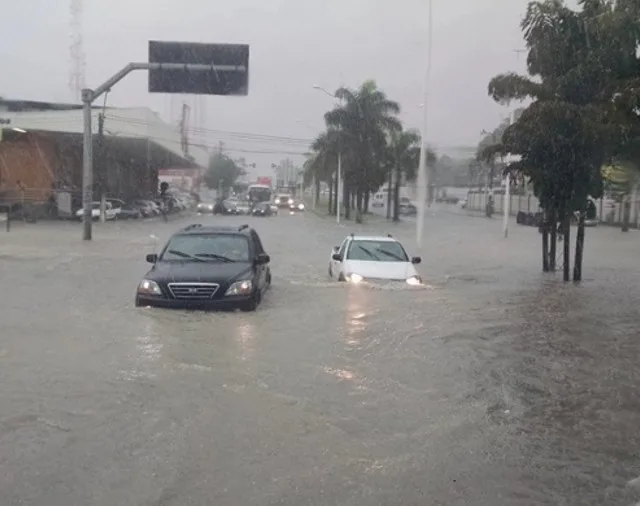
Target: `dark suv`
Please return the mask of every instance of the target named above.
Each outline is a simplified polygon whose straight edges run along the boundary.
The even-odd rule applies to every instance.
[[[147,255],[147,261],[154,264],[138,285],[135,300],[135,306],[212,309],[237,308],[247,311],[255,310],[271,283],[270,260],[256,231],[247,225],[236,227],[203,226],[195,224],[182,229],[171,237],[160,253]]]

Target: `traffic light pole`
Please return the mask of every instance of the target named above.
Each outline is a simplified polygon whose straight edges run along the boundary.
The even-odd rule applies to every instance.
[[[83,115],[83,234],[83,240],[92,240],[92,213],[93,191],[93,154],[92,123],[92,103],[98,98],[135,70],[183,70],[191,72],[212,72],[247,71],[246,66],[171,63],[130,63],[95,89],[82,89]]]

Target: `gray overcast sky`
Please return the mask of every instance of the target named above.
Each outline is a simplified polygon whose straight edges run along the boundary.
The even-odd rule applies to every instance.
[[[148,39],[206,42],[239,42],[251,44],[250,95],[246,98],[209,97],[200,100],[195,125],[209,129],[310,138],[322,128],[322,113],[332,105],[331,98],[311,88],[314,83],[332,90],[342,84],[354,87],[370,77],[403,107],[402,117],[411,128],[421,126],[422,81],[424,76],[428,20],[426,0],[84,0],[84,48],[87,61],[86,84],[96,86],[129,61],[146,61]],[[524,54],[518,59],[514,50],[524,47],[519,26],[527,0],[434,0],[434,27],[428,140],[436,146],[475,145],[482,129],[493,128],[509,111],[492,102],[486,93],[488,80],[499,72],[524,69]],[[25,0],[3,4],[3,29],[0,35],[0,95],[10,98],[68,101],[72,98],[69,88],[70,0]],[[127,77],[109,96],[110,106],[150,106],[166,117],[177,114],[181,98],[147,94],[145,72]],[[288,146],[259,144],[243,140],[224,139],[230,149],[289,151]],[[282,156],[245,153],[246,159],[263,164]],[[219,139],[213,134],[199,140],[214,145]],[[199,100],[191,98],[194,108]]]

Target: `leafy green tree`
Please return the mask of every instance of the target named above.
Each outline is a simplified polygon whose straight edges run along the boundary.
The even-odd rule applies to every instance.
[[[237,179],[245,174],[245,171],[232,159],[222,152],[216,152],[210,156],[209,165],[208,169],[204,176],[204,183],[211,189],[216,189],[222,192],[222,195],[226,195],[233,186]]]
[[[605,0],[581,0],[581,11],[570,10],[561,0],[547,0],[529,4],[522,26],[528,49],[527,67],[530,78],[511,73],[494,77],[489,84],[489,94],[498,102],[529,99],[534,100],[518,120],[504,131],[502,152],[521,155],[521,160],[510,166],[508,170],[524,173],[531,181],[546,216],[543,238],[543,270],[549,269],[549,252],[546,245],[548,227],[559,219],[563,222],[564,237],[568,239],[572,214],[577,211],[579,217],[573,275],[574,282],[582,278],[582,256],[585,232],[584,225],[588,196],[598,198],[602,193],[601,167],[616,143],[612,141],[618,129],[614,122],[613,104],[626,67],[625,45],[618,42],[612,19],[612,4]],[[564,280],[569,281],[569,241],[564,242]]]

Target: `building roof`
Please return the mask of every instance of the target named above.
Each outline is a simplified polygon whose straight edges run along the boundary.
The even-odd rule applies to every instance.
[[[181,136],[178,126],[164,122],[157,113],[146,107],[139,108],[108,108],[104,109],[105,118],[104,125],[105,136],[147,139],[179,157],[184,158]],[[11,121],[10,127],[23,129],[28,131],[51,132],[78,134],[83,134],[83,116],[82,109],[61,109],[66,105],[58,104],[59,109],[14,111],[7,107],[5,111],[0,112],[0,116]],[[189,155],[193,158],[193,162],[202,167],[207,167],[209,155],[205,148],[197,146],[189,146]],[[93,108],[92,113],[92,132],[97,134],[98,126],[98,118],[103,108]],[[19,101],[0,101],[0,106],[9,102]],[[77,107],[69,105],[65,107]]]

